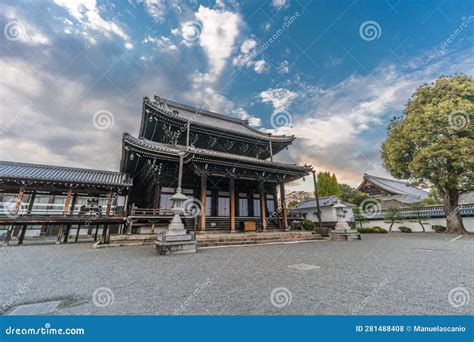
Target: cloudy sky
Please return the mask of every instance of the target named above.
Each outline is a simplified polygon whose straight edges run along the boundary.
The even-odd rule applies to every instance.
[[[156,95],[196,106],[208,105],[211,110],[246,119],[254,126],[263,130],[296,135],[298,139],[288,152],[282,152],[278,158],[282,161],[313,164],[318,171],[336,172],[340,182],[358,185],[364,173],[385,175],[378,152],[390,118],[401,113],[406,102],[417,87],[440,76],[458,73],[474,74],[474,1],[464,1],[335,1],[277,0],[239,4],[232,1],[186,1],[136,0],[109,2],[90,0],[2,1],[0,7],[0,72],[0,159],[38,163],[116,170],[119,164],[122,132],[137,134],[140,122],[142,97]],[[293,188],[310,189],[312,185],[307,181],[293,184]]]

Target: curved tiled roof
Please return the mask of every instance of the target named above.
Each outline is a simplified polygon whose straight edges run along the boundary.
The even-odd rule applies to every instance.
[[[185,105],[177,103],[173,101],[157,97],[155,98],[164,104],[164,106],[159,105],[145,97],[144,102],[155,110],[168,115],[203,126],[219,130],[227,131],[270,141],[291,143],[295,138],[294,136],[278,135],[274,135],[260,131],[249,126],[246,121],[240,119]]]
[[[125,141],[140,148],[163,153],[177,155],[181,152],[191,153],[197,155],[227,159],[244,163],[261,165],[275,168],[289,170],[299,172],[308,172],[311,167],[309,166],[301,166],[294,164],[289,164],[269,161],[251,157],[222,152],[217,151],[177,145],[170,145],[153,141],[147,139],[134,137],[127,133],[124,133],[123,138]]]
[[[383,189],[389,192],[401,195],[407,195],[421,200],[427,197],[428,193],[425,191],[412,186],[406,181],[386,178],[364,174],[364,179],[369,181]]]
[[[132,181],[127,174],[118,172],[98,170],[75,168],[59,166],[46,165],[4,161],[0,161],[0,179],[18,179],[36,181],[49,182],[82,183],[98,185],[113,186],[127,187],[132,185]]]

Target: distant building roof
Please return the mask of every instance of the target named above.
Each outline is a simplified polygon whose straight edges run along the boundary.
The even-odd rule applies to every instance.
[[[290,209],[293,209],[291,210],[306,209],[310,209],[315,208],[317,207],[316,202],[317,201],[313,198],[314,199],[309,199],[302,202]],[[330,206],[334,205],[337,201],[338,200],[337,196],[333,195],[334,196],[330,196],[319,198],[319,206],[322,207]],[[349,206],[353,206],[353,205],[349,203],[343,202],[344,205]]]
[[[425,191],[410,185],[407,181],[386,178],[364,174],[364,178],[363,182],[359,185],[358,189],[360,190],[369,182],[375,186],[389,193],[394,194],[405,196],[401,199],[405,203],[410,203],[420,201],[427,197],[428,193]]]
[[[0,180],[6,180],[10,179],[30,181],[47,182],[76,183],[81,183],[108,186],[128,187],[133,184],[128,174],[118,172],[98,170],[87,169],[58,166],[34,164],[5,161],[0,161]]]

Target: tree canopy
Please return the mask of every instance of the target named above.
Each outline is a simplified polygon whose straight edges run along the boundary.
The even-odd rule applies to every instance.
[[[474,175],[474,150],[472,117],[474,112],[474,80],[471,76],[458,75],[450,77],[440,77],[435,83],[424,85],[417,89],[406,105],[403,117],[393,119],[388,128],[388,136],[382,145],[381,152],[385,167],[395,178],[409,179],[416,184],[430,184],[436,188],[443,198],[448,224],[448,230],[455,231],[465,231],[460,216],[457,212],[458,198],[460,192],[473,189]]]
[[[320,197],[331,196],[335,195],[341,198],[342,192],[337,181],[335,174],[331,174],[328,172],[319,172],[317,178],[317,182],[318,194]]]

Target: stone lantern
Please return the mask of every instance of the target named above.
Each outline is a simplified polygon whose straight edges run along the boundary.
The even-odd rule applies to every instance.
[[[182,192],[181,186],[182,180],[183,166],[184,152],[180,152],[179,155],[180,158],[179,162],[178,185],[176,192],[171,198],[173,202],[173,206],[171,210],[173,217],[168,227],[167,231],[163,234],[158,234],[155,244],[158,254],[162,255],[169,254],[196,253],[196,242],[190,234],[187,234],[182,220],[181,215],[184,211],[184,203],[187,198]]]
[[[333,207],[336,211],[337,220],[335,229],[331,231],[331,239],[336,240],[361,240],[360,234],[355,230],[351,229],[347,222],[345,218],[347,211],[347,206],[340,202],[338,199],[336,203]]]

